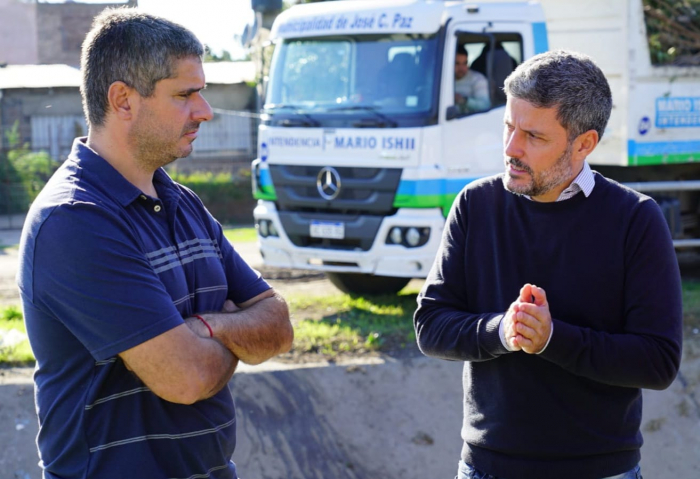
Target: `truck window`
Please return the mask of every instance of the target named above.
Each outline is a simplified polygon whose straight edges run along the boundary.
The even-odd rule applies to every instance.
[[[274,102],[287,104],[334,103],[336,99],[346,97],[350,90],[350,42],[341,40],[335,41],[302,41],[291,41],[286,46],[284,66],[276,73],[281,75],[281,80],[273,94],[280,101]]]
[[[499,33],[491,35],[476,34],[460,32],[457,38],[457,52],[461,48],[468,53],[468,71],[472,71],[470,80],[458,79],[459,60],[455,60],[455,98],[456,104],[464,95],[460,93],[460,85],[463,92],[475,96],[482,94],[480,89],[475,89],[474,85],[479,85],[479,79],[487,79],[489,104],[478,98],[473,99],[460,108],[462,114],[469,114],[500,106],[506,103],[506,98],[503,88],[505,79],[523,60],[522,45],[522,37],[517,33]],[[471,84],[471,89],[465,87]]]
[[[326,37],[287,40],[276,48],[266,103],[266,108],[278,105],[288,105],[316,112],[333,111],[347,107],[347,111],[352,112],[352,107],[365,107],[392,113],[411,113],[427,111],[431,108],[436,74],[436,56],[437,42],[436,35],[410,34],[391,34]]]

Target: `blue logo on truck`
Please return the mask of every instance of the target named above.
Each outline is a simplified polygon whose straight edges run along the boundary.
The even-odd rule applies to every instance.
[[[700,97],[664,97],[656,99],[656,128],[662,128],[687,127],[700,127]]]
[[[645,135],[651,128],[651,122],[648,116],[644,116],[640,121],[639,123],[638,130],[640,134],[641,135]]]

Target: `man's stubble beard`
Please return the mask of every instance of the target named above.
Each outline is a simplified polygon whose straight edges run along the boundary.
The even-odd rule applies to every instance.
[[[517,168],[526,171],[530,178],[530,183],[523,185],[518,185],[510,181],[511,179],[507,171],[503,178],[504,187],[511,192],[520,195],[525,195],[531,197],[537,197],[547,193],[564,182],[570,179],[573,173],[571,161],[573,150],[572,145],[568,144],[565,152],[560,156],[552,167],[535,175],[530,167],[526,165],[516,158],[509,158],[506,164],[512,164]]]
[[[193,150],[191,142],[185,148],[178,148],[178,144],[185,132],[198,128],[198,123],[188,123],[182,130],[177,138],[157,121],[154,116],[150,114],[150,110],[146,109],[140,112],[129,133],[129,143],[132,147],[137,164],[142,170],[152,172],[180,158],[188,156]]]

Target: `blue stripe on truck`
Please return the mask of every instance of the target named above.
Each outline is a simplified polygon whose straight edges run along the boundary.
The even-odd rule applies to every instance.
[[[401,180],[397,191],[397,195],[423,196],[428,195],[434,195],[457,194],[469,183],[480,178],[476,177],[472,178],[442,179],[422,180]]]
[[[548,42],[548,38],[546,26],[545,22],[536,22],[532,23],[532,27],[534,43],[534,53],[537,54],[545,52],[549,50]]]
[[[628,156],[646,156],[670,154],[696,153],[700,152],[700,141],[682,141],[660,142],[637,142],[633,140],[628,140]]]

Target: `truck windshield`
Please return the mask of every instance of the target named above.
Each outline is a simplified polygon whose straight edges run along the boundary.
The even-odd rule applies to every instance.
[[[381,115],[428,112],[431,108],[436,75],[435,71],[437,35],[410,34],[319,37],[287,40],[277,46],[273,57],[265,106],[266,111],[274,111],[279,105],[288,110],[291,106],[301,111],[355,114],[371,111],[377,112]]]

